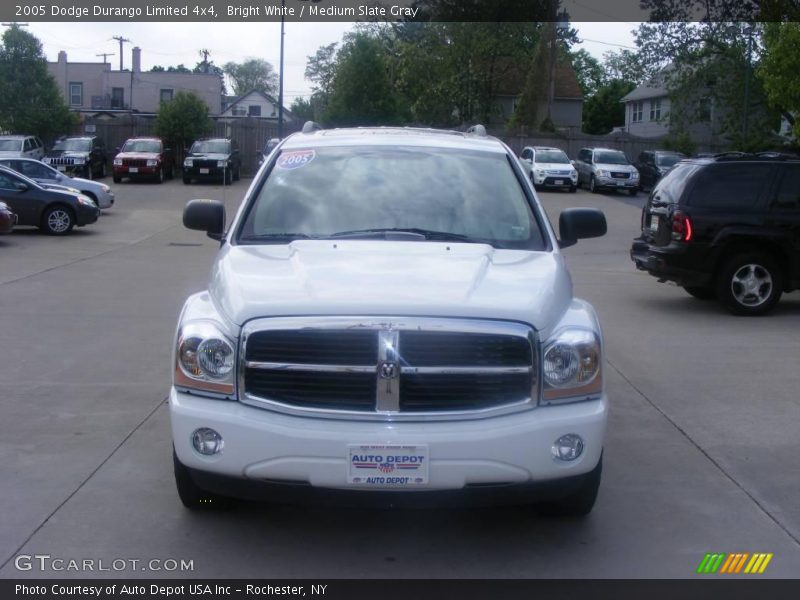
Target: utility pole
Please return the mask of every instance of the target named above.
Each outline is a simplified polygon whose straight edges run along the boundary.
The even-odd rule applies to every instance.
[[[751,70],[752,52],[753,34],[754,28],[752,24],[745,27],[744,32],[747,36],[747,61],[745,77],[744,96],[744,106],[742,124],[742,144],[747,144],[748,126],[748,112],[750,108],[749,103],[749,94]]]
[[[285,8],[285,0],[281,0],[282,9],[281,16],[280,51],[280,62],[279,85],[279,96],[278,101],[279,105],[278,110],[278,137],[282,139],[284,126],[283,122],[284,86],[284,44]]]
[[[103,58],[103,63],[109,62],[107,60],[108,55],[109,56],[113,56],[116,54],[112,53],[98,53],[100,54],[96,54],[97,57],[102,56]]]
[[[208,74],[208,70],[209,66],[208,61],[208,55],[211,53],[206,49],[200,49],[199,54],[203,56],[204,73]]]
[[[131,42],[131,40],[120,36],[113,36],[110,38],[119,42],[119,46],[120,70],[121,72],[123,69],[123,44],[127,42]]]

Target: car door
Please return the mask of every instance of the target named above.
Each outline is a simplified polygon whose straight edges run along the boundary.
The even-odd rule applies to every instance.
[[[790,256],[790,266],[794,279],[800,279],[800,164],[788,164],[782,165],[775,191],[770,202],[769,216],[766,223],[769,227],[784,233]]]
[[[39,215],[41,204],[35,197],[35,194],[29,194],[31,190],[20,187],[20,184],[27,186],[23,181],[8,172],[4,171],[0,173],[0,200],[8,204],[12,211],[18,215],[18,225],[39,225]]]

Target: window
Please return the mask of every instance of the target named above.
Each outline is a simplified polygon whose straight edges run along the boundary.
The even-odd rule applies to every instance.
[[[261,115],[261,106],[259,105],[249,105],[248,108],[248,116],[255,117],[260,117]]]
[[[174,91],[173,89],[160,89],[160,102],[162,103],[171,101],[173,99]]]
[[[533,158],[532,150],[528,148],[524,149],[521,156],[523,159],[530,160]]]
[[[659,121],[661,118],[661,98],[655,99],[650,101],[650,121]]]
[[[717,208],[728,210],[751,211],[756,210],[761,194],[773,166],[768,164],[748,164],[735,164],[719,165],[705,169],[694,186],[687,204],[694,207]]]
[[[247,113],[245,108],[241,106],[236,106],[231,109],[232,111],[232,115],[235,116],[246,116]]]
[[[26,138],[24,141],[23,151],[26,152],[32,151],[34,148],[33,143],[31,138]]]
[[[118,87],[112,88],[111,109],[124,109],[124,88]]]
[[[796,210],[800,209],[800,165],[791,165],[787,166],[780,183],[776,194],[775,201],[776,206],[781,209],[792,209]]]
[[[21,161],[19,170],[25,175],[33,179],[39,178],[42,179],[53,179],[53,175],[47,168],[47,167],[37,161]]]
[[[83,106],[83,84],[79,82],[70,82],[69,85],[69,98],[71,106]]]
[[[3,173],[0,173],[0,189],[16,190],[17,189],[16,185],[16,181],[9,176]]]
[[[643,117],[643,101],[640,101],[632,103],[632,122],[641,122]]]

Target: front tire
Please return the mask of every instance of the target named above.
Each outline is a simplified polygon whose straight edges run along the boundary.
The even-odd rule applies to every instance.
[[[231,499],[208,492],[198,487],[192,479],[190,470],[180,462],[173,448],[174,477],[179,497],[183,505],[190,510],[211,510],[228,508],[231,504]]]
[[[122,177],[115,175],[113,177],[113,182],[116,183],[121,183],[122,181]]]
[[[590,178],[589,185],[589,191],[592,193],[598,193],[599,191],[596,186],[595,179],[596,178],[592,175]]]
[[[783,287],[783,274],[777,262],[768,254],[757,252],[736,255],[726,263],[720,271],[717,279],[716,290],[717,297],[733,314],[744,316],[755,316],[765,314],[774,308],[782,295]]]
[[[590,473],[586,474],[585,478],[578,489],[567,496],[555,501],[536,504],[536,510],[541,514],[547,516],[570,517],[581,517],[589,514],[595,504],[599,489],[602,471],[602,455],[597,465]]]
[[[163,166],[161,169],[160,167],[156,176],[156,183],[161,184],[164,182],[165,176]]]
[[[72,212],[68,207],[57,205],[49,208],[45,211],[42,217],[41,227],[47,235],[60,236],[67,235],[73,228],[75,224],[75,218]]]

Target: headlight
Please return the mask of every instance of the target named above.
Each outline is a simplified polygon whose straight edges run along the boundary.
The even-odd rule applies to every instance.
[[[178,333],[174,381],[177,386],[199,391],[234,396],[235,361],[235,346],[213,323],[206,321],[197,321],[183,325]]]
[[[636,171],[635,171],[631,173],[631,179],[635,179],[634,180],[639,178],[639,173]]]
[[[115,158],[113,161],[113,165],[116,166],[122,166],[123,162],[122,159]]]
[[[156,159],[148,159],[146,163],[146,166],[150,167],[154,167],[158,165],[158,160]]]
[[[602,177],[606,177],[606,178],[610,177],[610,172],[606,170],[602,170],[602,169],[597,171],[598,176]]]
[[[543,397],[545,402],[572,401],[588,399],[599,396],[602,391],[601,363],[602,359],[600,342],[596,334],[590,330],[573,328],[569,328],[560,331],[545,344],[543,355],[543,370],[544,386]]]
[[[189,158],[188,158],[184,160],[184,166],[187,167],[193,167],[193,160]]]
[[[101,190],[105,193],[109,193],[111,192],[111,188],[108,186],[104,184],[102,185],[101,186]]]
[[[42,160],[43,163],[46,164],[50,164],[51,160],[52,159],[48,157],[44,157]]]
[[[573,170],[570,174],[571,179],[575,180],[578,178],[578,174],[576,170]]]
[[[73,163],[76,165],[84,165],[86,161],[85,158],[81,157],[77,157],[73,159]]]
[[[96,204],[88,197],[83,195],[78,195],[77,199],[80,204],[87,206],[96,208]]]
[[[217,162],[217,167],[221,168],[225,168],[227,166],[227,162],[221,160]]]

